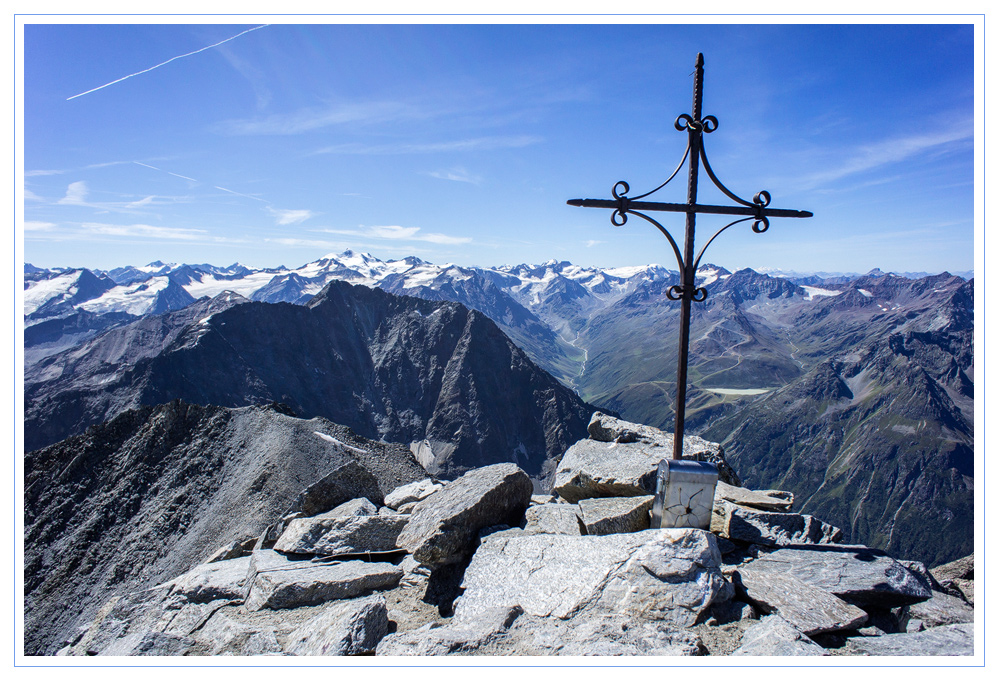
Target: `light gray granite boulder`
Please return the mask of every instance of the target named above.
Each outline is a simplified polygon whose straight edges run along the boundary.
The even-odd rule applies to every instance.
[[[410,517],[400,514],[332,517],[326,514],[317,517],[301,518],[290,521],[282,534],[276,542],[273,549],[277,551],[296,554],[329,555],[370,551],[375,552],[395,549],[398,536]]]
[[[504,636],[510,626],[524,611],[519,607],[509,606],[486,609],[464,619],[456,618],[443,626],[437,623],[430,623],[418,629],[386,636],[379,644],[376,650],[377,656],[435,656],[453,654],[473,654],[480,653],[494,641]]]
[[[536,534],[540,533],[572,535],[583,535],[578,505],[565,504],[540,504],[528,508],[525,513],[525,521],[524,533],[529,534]]]
[[[828,655],[825,649],[810,639],[788,622],[775,614],[764,618],[744,631],[740,647],[732,652],[732,656],[823,656]]]
[[[318,604],[326,601],[358,597],[376,590],[386,590],[396,587],[404,572],[392,564],[351,561],[322,564],[305,561],[293,561],[272,550],[255,550],[248,573],[249,591],[245,601],[247,611],[257,611],[264,608],[279,609]]]
[[[308,621],[288,636],[286,646],[287,653],[294,655],[334,656],[358,655],[374,653],[379,642],[388,634],[389,624],[386,603],[383,596],[377,595],[365,598],[331,603],[319,614]]]
[[[332,509],[316,516],[327,518],[331,518],[355,516],[367,516],[376,515],[380,509],[376,505],[366,498],[356,498],[343,503]]]
[[[725,584],[719,568],[721,559],[713,534],[697,529],[659,529],[603,536],[533,535],[517,537],[487,537],[476,552],[465,572],[462,584],[464,592],[455,602],[455,617],[469,617],[491,608],[518,605],[531,615],[566,619],[583,613],[614,613],[629,617],[663,621],[677,627],[691,627],[719,594]]]
[[[377,505],[381,504],[383,500],[377,479],[368,469],[355,461],[347,461],[301,492],[290,508],[289,512],[300,512],[306,516],[314,516],[330,510],[359,496],[367,498]]]
[[[739,583],[749,599],[765,613],[778,615],[798,632],[808,635],[855,629],[864,625],[869,618],[865,611],[840,599],[825,589],[806,584],[791,573],[781,573],[773,571],[758,571],[754,569],[754,561],[738,569]]]
[[[811,516],[800,514],[746,509],[724,499],[719,499],[717,494],[714,504],[710,528],[716,534],[727,539],[769,546],[779,546],[797,544],[827,544],[839,542],[843,537],[842,531]]]
[[[579,440],[568,449],[559,463],[554,480],[553,491],[568,502],[575,503],[583,498],[641,496],[655,494],[657,465],[661,460],[671,458],[670,450],[660,445],[640,443],[610,443],[593,440]]]
[[[731,485],[722,481],[718,481],[715,490],[715,500],[724,500],[743,507],[767,511],[784,512],[790,512],[795,496],[789,492],[769,490],[757,491]]]
[[[220,612],[213,615],[202,628],[195,633],[197,641],[205,647],[205,654],[214,656],[225,655],[247,656],[266,655],[282,655],[284,651],[278,641],[278,632],[270,624],[251,625],[236,620]]]
[[[889,608],[917,603],[929,599],[932,593],[913,573],[881,551],[861,546],[833,545],[820,545],[813,547],[806,546],[786,547],[765,554],[740,568],[741,574],[746,568],[761,574],[791,574],[806,584],[826,590],[846,601],[862,607],[884,607]]]
[[[236,540],[218,549],[206,559],[202,563],[206,564],[221,561],[245,557],[249,557],[257,542],[258,538],[249,538],[242,540]]]
[[[975,566],[974,555],[970,555],[934,568],[929,571],[939,583],[944,591],[957,597],[964,599],[974,605],[975,593]]]
[[[391,508],[398,510],[404,505],[421,501],[443,488],[443,484],[434,481],[433,479],[428,478],[423,480],[414,482],[398,487],[385,497],[385,505]]]
[[[514,464],[504,463],[475,469],[448,483],[439,491],[417,503],[397,540],[397,545],[409,551],[420,563],[435,567],[462,561],[475,550],[475,544],[479,531],[488,527],[503,524],[519,526],[530,502],[533,486],[529,476]]]
[[[889,634],[876,637],[857,637],[849,638],[841,653],[851,655],[884,656],[974,656],[974,626],[971,622],[930,628],[920,632],[912,633]]]
[[[653,505],[654,495],[646,496],[603,498],[590,498],[581,500],[578,504],[580,511],[580,518],[588,535],[606,535],[616,533],[632,533],[650,528],[650,511]]]
[[[205,603],[219,599],[242,600],[244,594],[247,575],[251,559],[249,556],[199,565],[186,573],[157,587],[169,587],[169,594],[183,596],[188,602]]]
[[[959,623],[974,623],[974,609],[962,599],[942,592],[932,592],[932,596],[929,600],[909,606],[909,618],[922,621],[925,628],[929,628]]]
[[[595,411],[588,426],[588,432],[592,440],[611,443],[640,443],[660,446],[670,453],[661,459],[672,458],[673,444],[673,434],[652,427],[615,418]],[[719,471],[719,480],[738,487],[741,483],[736,473],[725,459],[724,452],[720,444],[711,442],[695,436],[685,436],[681,457],[685,459],[715,463]]]

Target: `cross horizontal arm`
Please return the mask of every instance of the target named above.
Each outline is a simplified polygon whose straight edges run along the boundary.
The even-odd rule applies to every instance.
[[[805,218],[813,216],[812,212],[787,209],[778,209],[762,207],[736,206],[722,206],[695,204],[686,204],[620,200],[586,199],[574,199],[566,201],[568,205],[584,207],[591,207],[630,210],[665,211],[669,212],[756,216]]]

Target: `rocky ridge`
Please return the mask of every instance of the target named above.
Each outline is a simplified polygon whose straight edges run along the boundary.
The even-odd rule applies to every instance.
[[[600,484],[585,492],[570,462],[559,467],[577,482],[578,500],[574,503],[555,495],[532,495],[527,474],[508,462],[475,469],[450,482],[410,482],[376,500],[359,497],[339,504],[313,506],[314,514],[276,520],[277,532],[247,537],[209,561],[145,590],[115,596],[60,646],[60,655],[766,655],[973,655],[972,605],[948,592],[921,563],[899,561],[865,546],[839,544],[838,530],[787,511],[792,496],[779,490],[754,491],[724,483],[717,488],[712,529],[649,529],[648,480],[639,475],[637,488],[610,495]],[[607,433],[657,433],[595,414],[588,439],[607,445]],[[971,560],[938,571],[960,595],[959,580],[971,581]],[[606,518],[618,515],[621,526],[593,525],[595,504]],[[691,443],[691,457],[707,456],[703,443]],[[385,528],[396,534],[395,549],[386,549]],[[365,540],[360,520],[380,529]],[[724,461],[722,449],[710,444],[711,455]],[[789,530],[818,527],[818,534]]]

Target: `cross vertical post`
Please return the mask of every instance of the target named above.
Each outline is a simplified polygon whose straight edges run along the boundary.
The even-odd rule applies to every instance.
[[[702,105],[704,70],[704,57],[700,52],[696,59],[691,115],[681,114],[674,122],[675,130],[688,132],[688,146],[680,163],[668,179],[651,191],[634,197],[628,197],[629,185],[623,180],[615,184],[612,191],[613,200],[583,199],[568,200],[568,205],[614,209],[610,220],[614,226],[624,226],[629,215],[635,215],[654,225],[670,242],[679,267],[680,284],[669,287],[666,294],[669,299],[681,301],[678,348],[677,387],[672,460],[682,460],[690,332],[691,303],[704,301],[708,297],[705,288],[695,286],[695,277],[701,258],[712,241],[732,225],[753,220],[751,227],[756,234],[768,230],[770,217],[811,217],[813,213],[806,211],[767,208],[771,198],[767,191],[759,191],[750,202],[734,194],[719,181],[709,163],[705,152],[703,134],[715,132],[719,121],[713,116],[702,117]],[[667,185],[682,168],[688,160],[688,179],[686,203],[682,204],[640,201]],[[695,226],[697,213],[741,216],[718,230],[704,245],[695,258]],[[716,187],[738,204],[734,206],[699,205],[697,195],[700,163]],[[669,231],[658,222],[641,211],[681,212],[685,214],[685,234],[683,254]]]

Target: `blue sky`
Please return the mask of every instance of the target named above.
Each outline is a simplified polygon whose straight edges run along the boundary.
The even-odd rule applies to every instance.
[[[489,266],[560,259],[584,265],[617,266],[657,262],[675,268],[668,242],[640,218],[614,228],[607,210],[567,207],[568,198],[610,198],[614,182],[627,180],[634,196],[661,184],[679,162],[687,139],[672,126],[678,114],[690,113],[693,65],[698,51],[706,55],[704,114],[717,116],[720,128],[705,138],[708,158],[721,181],[744,199],[767,189],[774,207],[811,210],[810,220],[774,219],[768,233],[757,235],[743,224],[715,240],[704,259],[732,269],[749,266],[804,271],[967,271],[974,264],[974,33],[972,25],[723,25],[379,25],[293,24],[295,17],[274,17],[273,23],[185,24],[170,16],[170,24],[25,24],[23,57],[24,259],[36,265],[104,268],[160,261],[294,267],[348,247],[386,259],[414,255],[436,263]],[[699,197],[702,203],[730,203],[702,174]],[[683,201],[683,173],[651,199]],[[702,216],[698,221],[699,245],[726,221]],[[678,240],[684,234],[681,214],[658,215]]]

